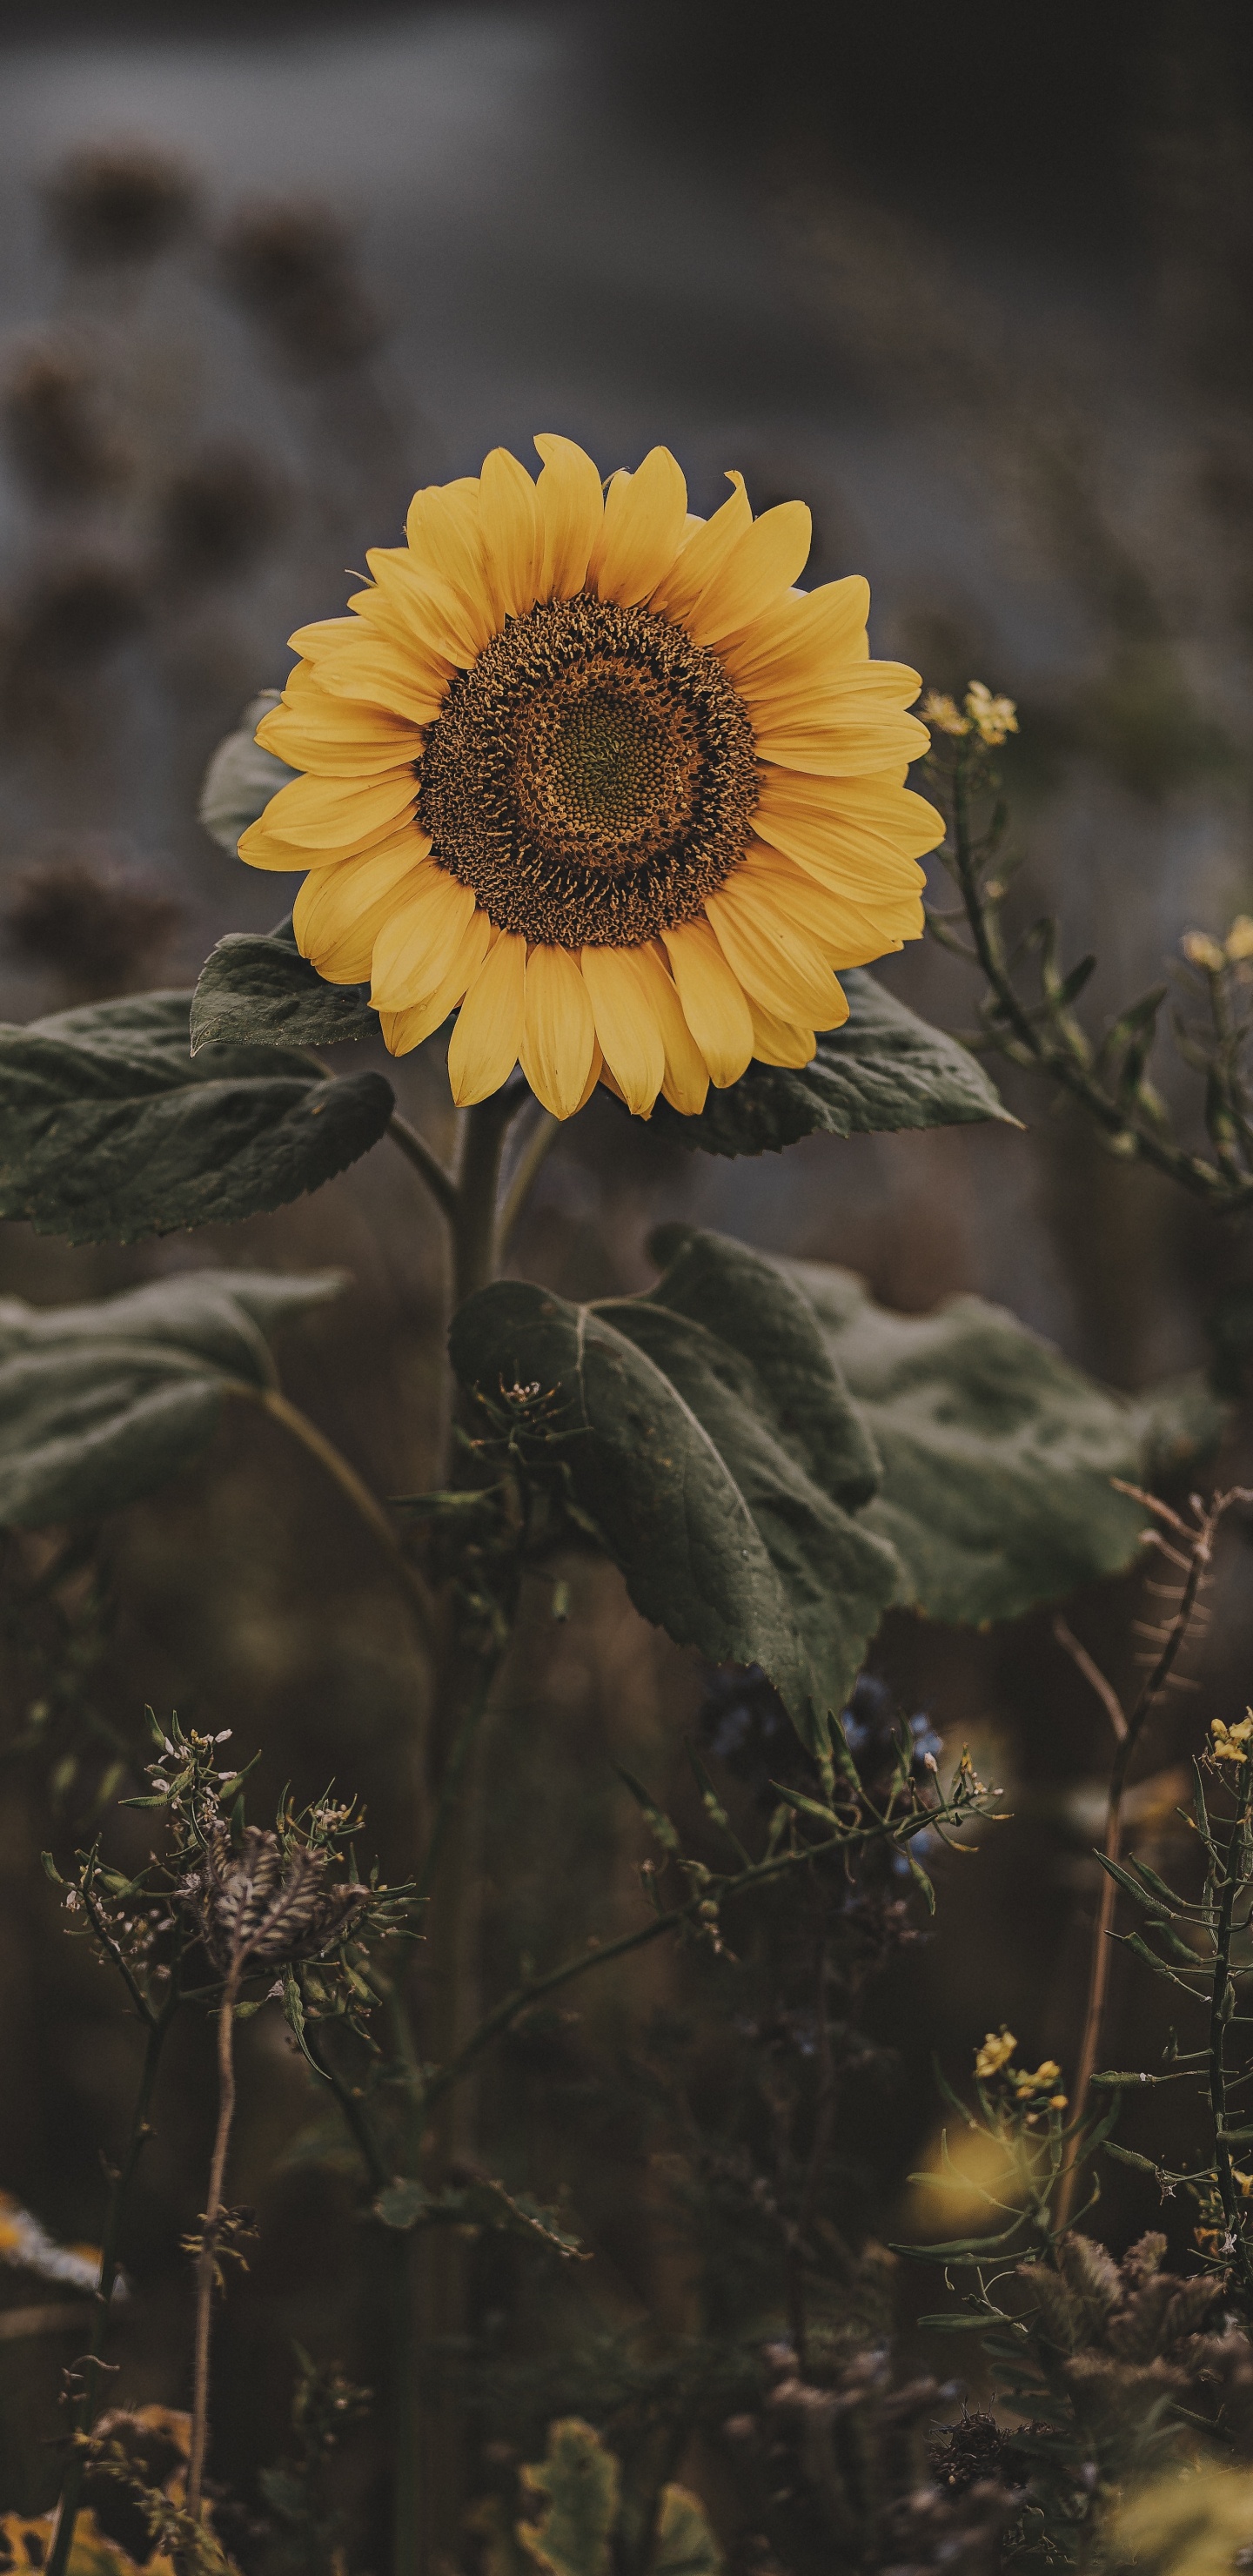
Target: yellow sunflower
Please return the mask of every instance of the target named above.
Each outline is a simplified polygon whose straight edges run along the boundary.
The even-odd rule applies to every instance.
[[[308,871],[293,913],[299,948],[328,982],[370,982],[389,1050],[406,1053],[458,1011],[447,1058],[454,1100],[467,1106],[498,1090],[519,1063],[533,1091],[559,1119],[578,1111],[599,1079],[645,1118],[660,1094],[687,1115],[757,1060],[800,1068],[848,1009],[835,973],[895,950],[922,930],[920,857],[942,837],[942,818],[902,782],[929,735],[905,710],[921,684],[912,670],[867,658],[868,585],[857,577],[799,591],[812,533],[808,508],[790,501],[753,518],[742,481],[707,523],[689,515],[683,472],[663,447],[603,485],[594,462],[567,438],[538,436],[539,479],[499,448],[479,475],[416,494],[402,546],[369,553],[370,585],[349,600],[349,615],[304,628],[290,639],[301,658],[256,739],[302,775],[282,788],[240,842],[240,857],[263,869]]]

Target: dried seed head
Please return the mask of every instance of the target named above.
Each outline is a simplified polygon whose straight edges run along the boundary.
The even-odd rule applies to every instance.
[[[201,1867],[184,1878],[177,1894],[216,1966],[227,1974],[245,1964],[258,1968],[314,1958],[332,1946],[368,1904],[368,1890],[355,1883],[326,1884],[326,1854],[301,1845],[284,1852],[275,1832],[245,1827],[237,1847],[226,1825],[217,1824],[206,1847]]]

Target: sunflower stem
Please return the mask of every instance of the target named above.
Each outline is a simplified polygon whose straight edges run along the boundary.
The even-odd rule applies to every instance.
[[[496,1197],[505,1136],[514,1116],[529,1094],[505,1089],[467,1111],[452,1223],[454,1313],[495,1275],[497,1255]]]

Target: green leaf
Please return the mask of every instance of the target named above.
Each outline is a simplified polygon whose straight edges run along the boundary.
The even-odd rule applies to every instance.
[[[1112,1489],[1111,1478],[1142,1482],[1157,1441],[1159,1417],[1151,1401],[1134,1402],[1100,1386],[1006,1311],[971,1295],[954,1296],[925,1316],[904,1316],[879,1307],[855,1274],[826,1265],[788,1262],[786,1272],[810,1297],[833,1365],[842,1372],[884,1462],[882,1489],[865,1514],[865,1521],[893,1544],[904,1570],[899,1599],[940,1620],[975,1625],[1016,1618],[1042,1602],[1063,1598],[1089,1580],[1119,1573],[1136,1560],[1146,1516],[1138,1504]],[[1171,1395],[1175,1439],[1199,1457],[1221,1427],[1221,1412],[1198,1377],[1189,1396]]]
[[[959,1042],[923,1021],[864,969],[840,977],[849,1002],[849,1018],[840,1029],[819,1035],[813,1061],[800,1071],[754,1064],[727,1090],[712,1090],[699,1117],[682,1116],[659,1099],[652,1117],[657,1130],[688,1148],[731,1157],[777,1151],[807,1135],[894,1131],[995,1120],[1014,1123],[981,1065]]]
[[[699,2498],[678,2485],[667,2485],[662,2490],[651,2576],[717,2576],[725,2563]]]
[[[223,739],[213,754],[204,777],[198,809],[199,820],[211,837],[234,857],[243,831],[256,821],[272,797],[298,773],[255,743],[255,730],[264,715],[280,700],[278,691],[263,691],[244,709],[239,728]],[[292,874],[301,872],[297,860]]]
[[[610,2576],[612,2536],[617,2525],[621,2494],[621,2476],[618,2462],[589,2424],[573,2416],[550,2425],[545,2461],[524,2466],[519,2474],[525,2491],[546,2507],[536,2523],[519,2522],[516,2538],[545,2576]]]
[[[74,1242],[121,1241],[267,1212],[317,1188],[366,1152],[383,1135],[395,1098],[383,1076],[369,1070],[331,1081],[314,1062],[290,1050],[210,1047],[190,1060],[187,993],[163,992],[78,1008],[21,1027],[0,1026],[0,1216],[27,1219],[41,1232],[64,1235]]]
[[[326,1273],[300,1278],[223,1270],[171,1276],[90,1304],[41,1310],[17,1300],[0,1300],[0,1526],[34,1527],[99,1516],[135,1500],[179,1471],[209,1440],[231,1390],[254,1394],[276,1383],[268,1338],[288,1318],[340,1292],[342,1274]]]
[[[511,1436],[529,1474],[563,1485],[623,1574],[642,1614],[712,1660],[759,1664],[778,1688],[804,1740],[820,1750],[901,1575],[896,1556],[853,1515],[874,1490],[878,1466],[866,1432],[824,1350],[812,1309],[776,1264],[714,1235],[667,1227],[651,1247],[669,1266],[648,1295],[579,1307],[522,1282],[500,1282],[472,1298],[454,1319],[449,1345],[457,1378],[500,1412],[502,1390],[540,1388],[542,1401],[518,1407]]]
[[[204,965],[192,999],[190,1013],[191,1055],[214,1042],[243,1046],[317,1046],[379,1033],[379,1017],[369,1006],[365,987],[330,985],[300,954],[289,931],[270,934],[231,933],[219,942]]]

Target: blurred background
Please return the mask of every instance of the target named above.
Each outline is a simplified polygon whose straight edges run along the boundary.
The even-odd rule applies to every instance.
[[[292,628],[340,610],[367,545],[395,542],[414,486],[476,470],[487,447],[563,430],[610,468],[671,445],[704,512],[738,466],[756,508],[799,494],[814,508],[813,578],[869,576],[872,649],[959,693],[973,676],[1018,700],[1022,732],[1003,761],[1024,865],[1021,916],[1056,909],[1069,957],[1096,949],[1095,1017],[1144,989],[1184,932],[1252,908],[1253,662],[1253,28],[1240,5],[850,6],[847,0],[572,0],[547,6],[182,6],[6,1],[0,28],[0,1016],[19,1021],[109,994],[189,981],[225,929],[270,926],[284,890],[216,850],[194,819],[205,760],[257,689],[283,684]],[[132,2042],[94,1968],[67,1944],[36,1862],[41,1840],[73,1842],[107,1765],[130,1757],[144,1700],[265,1746],[264,1782],[363,1788],[391,1874],[409,1866],[422,1687],[402,1609],[338,1508],[268,1426],[245,1422],[168,1493],[94,1533],[73,1581],[36,1601],[43,1545],[9,1545],[0,1597],[4,1626],[0,2179],[63,2235],[91,2238],[131,2076]],[[671,1215],[863,1272],[886,1303],[917,1312],[957,1289],[1001,1300],[1111,1384],[1130,1389],[1201,1361],[1215,1292],[1247,1273],[1245,1242],[1009,1082],[1026,1128],[829,1141],[749,1162],[686,1157],[600,1099],[561,1140],[515,1248],[519,1269],[580,1297],[647,1285],[650,1228]],[[902,1700],[1013,1781],[1018,1821],[942,1888],[938,1933],[879,2011],[898,2062],[853,2121],[849,2153],[879,2174],[878,2221],[935,2118],[930,2050],[962,2069],[982,2031],[1008,2018],[1036,2056],[1070,2046],[1094,1872],[1080,1781],[1105,1763],[1092,1705],[1041,1623],[978,1640],[890,1625],[875,1660]],[[204,1262],[348,1273],[340,1303],[287,1336],[283,1381],[384,1495],[419,1488],[431,1470],[441,1255],[417,1182],[384,1147],[313,1199],[249,1225],[122,1250],[74,1249],[0,1227],[0,1292],[59,1303]],[[538,1836],[581,1843],[560,1919],[634,1902],[606,1746],[664,1786],[704,1687],[685,1659],[641,1627],[607,1573],[579,1565],[569,1629],[543,1638],[499,1719],[503,1801],[532,1795]],[[263,2017],[251,2033],[241,2192],[263,2202],[262,2244],[231,2306],[223,2457],[241,2478],[280,2445],[292,2334],[338,2350],[367,2379],[376,2289],[342,2182],[274,2156],[309,2116],[303,2076]],[[186,2283],[177,2237],[196,2209],[210,2060],[191,2038],[148,2164],[131,2268],[143,2287],[124,2355],[128,2391],[178,2402]],[[5,2492],[27,2506],[45,2492],[58,2341],[0,2337]],[[1208,1709],[1240,1712],[1253,1614],[1236,1540],[1210,1651]],[[487,1856],[485,1886],[500,1958],[560,1941],[533,1884]],[[893,990],[950,1028],[974,1016],[964,970],[930,949],[882,969]],[[398,1068],[401,1105],[451,1152],[442,1067],[423,1056]],[[620,2226],[607,2300],[665,2303],[664,2267]],[[1073,1612],[1126,1678],[1128,1587]],[[1144,1812],[1162,1833],[1186,1719]]]

